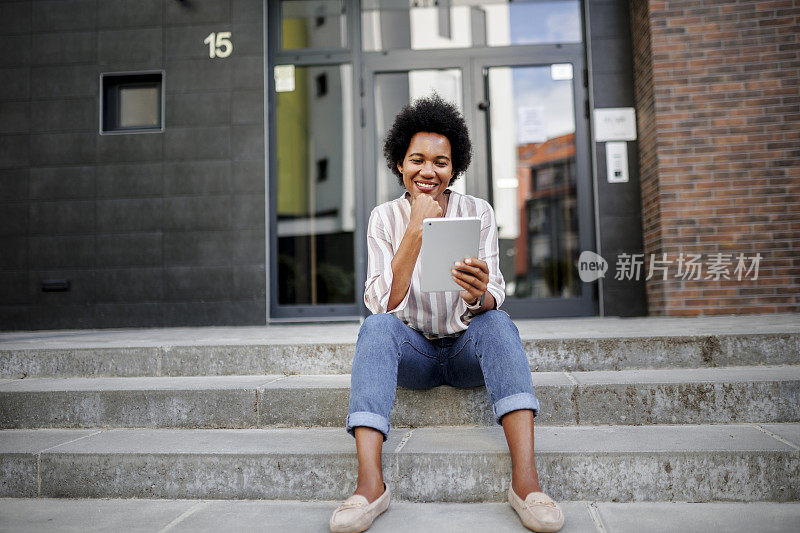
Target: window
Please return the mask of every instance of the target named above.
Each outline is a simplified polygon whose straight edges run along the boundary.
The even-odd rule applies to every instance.
[[[164,100],[163,71],[157,72],[101,74],[101,91],[102,97],[100,113],[100,134],[119,133],[163,132]]]

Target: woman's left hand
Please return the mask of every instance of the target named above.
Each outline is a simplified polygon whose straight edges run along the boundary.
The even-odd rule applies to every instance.
[[[459,294],[468,305],[474,305],[487,289],[489,280],[489,275],[488,266],[486,262],[474,257],[470,257],[462,261],[455,262],[455,267],[451,273],[452,277],[457,284],[464,288]]]

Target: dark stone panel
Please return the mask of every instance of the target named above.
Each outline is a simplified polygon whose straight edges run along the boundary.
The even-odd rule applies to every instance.
[[[0,134],[26,133],[29,131],[30,119],[30,106],[29,102],[21,101],[11,101],[9,102],[0,102]]]
[[[24,34],[22,35],[8,35],[0,36],[0,48],[3,52],[0,56],[0,67],[8,67],[21,66],[30,64],[31,58],[31,38],[30,34]]]
[[[263,196],[265,189],[265,182],[266,178],[264,168],[264,158],[259,160],[239,161],[235,161],[233,165],[233,191],[240,193],[261,193]]]
[[[71,329],[87,329],[95,327],[95,306],[90,303],[79,305],[46,305],[32,306],[30,310],[30,319],[31,329],[38,330]]]
[[[590,24],[590,33],[592,38],[603,38],[624,36],[629,33],[629,2],[616,0],[612,1],[600,1],[594,0],[588,3]]]
[[[41,200],[89,198],[94,198],[95,192],[95,166],[68,166],[66,167],[42,167],[30,169],[30,198]]]
[[[95,256],[95,236],[38,236],[34,235],[29,237],[29,256],[30,268],[47,269],[60,268],[93,267]]]
[[[630,176],[630,181],[625,183],[611,183],[607,181],[605,143],[598,143],[597,159],[598,175],[599,211],[601,217],[606,215],[627,216],[640,216],[640,189],[637,176]],[[634,144],[629,142],[629,174],[636,170],[637,162],[630,152],[630,147]]]
[[[15,272],[0,272],[0,303],[4,305],[22,304],[26,304],[30,303],[30,296],[28,282],[28,273],[23,271],[17,271]]]
[[[632,68],[632,52],[629,40],[620,38],[592,39],[592,51],[593,73],[622,73],[628,75]]]
[[[235,265],[233,268],[233,289],[232,298],[237,299],[265,299],[266,295],[266,277],[265,268],[263,264],[260,265]]]
[[[266,302],[262,300],[244,300],[242,301],[225,301],[174,303],[164,303],[160,308],[162,315],[162,327],[170,327],[248,325],[264,325],[266,321]]]
[[[162,28],[156,28],[152,29],[120,29],[98,32],[98,62],[102,67],[128,71],[143,68],[162,68]]]
[[[261,227],[265,227],[265,198],[263,194],[252,194],[250,195],[237,195],[233,197],[232,224],[234,228]]]
[[[164,269],[164,300],[213,300],[230,299],[233,292],[233,276],[231,267],[173,267]]]
[[[7,236],[21,236],[26,234],[28,226],[27,207],[28,203],[23,202],[17,203],[0,203],[0,235]]]
[[[88,96],[97,97],[99,90],[99,71],[96,65],[75,65],[73,66],[61,66],[33,67],[30,72],[31,98],[58,98]]]
[[[99,127],[98,118],[98,98],[77,98],[79,99],[33,101],[30,103],[31,111],[30,128],[32,132],[76,131],[83,130],[97,132]]]
[[[163,155],[163,148],[164,140],[163,133],[152,133],[126,134],[104,135],[97,136],[97,150],[96,157],[98,163],[110,163],[117,162],[121,163],[132,162],[151,162],[160,160]]]
[[[172,128],[165,131],[165,158],[169,160],[227,159],[230,155],[230,127],[209,127],[199,128]]]
[[[31,202],[29,206],[29,230],[31,234],[48,234],[93,233],[95,229],[95,201],[78,200],[66,201]]]
[[[619,107],[632,107],[634,103],[633,83],[628,73],[602,74],[594,73],[593,80],[594,104],[596,108]]]
[[[220,161],[202,161],[170,162],[164,164],[164,193],[169,195],[190,194],[203,194],[222,193],[230,191],[231,173],[231,165],[228,160]]]
[[[96,261],[97,267],[110,267],[157,266],[162,263],[162,232],[153,233],[111,234],[110,235],[98,234],[96,247],[97,251]]]
[[[623,250],[628,253],[633,253],[642,248],[642,236],[641,219],[638,214],[623,216],[616,216],[610,215],[600,216],[600,223],[602,251]]]
[[[27,268],[28,246],[28,238],[21,236],[4,237],[0,235],[0,268],[4,269],[15,270],[23,269]]]
[[[30,161],[30,139],[29,135],[4,135],[0,137],[0,168],[24,167],[29,165]]]
[[[234,22],[250,22],[263,21],[263,5],[261,0],[233,0],[232,9],[232,18]]]
[[[265,117],[264,114],[264,100],[265,96],[263,90],[242,90],[238,91],[234,91],[231,98],[232,104],[232,108],[231,119],[233,124],[259,124],[263,126]]]
[[[193,58],[199,59],[204,58],[210,61],[222,61],[227,60],[224,58],[210,58],[209,53],[209,45],[203,42],[212,32],[226,31],[230,31],[229,26],[225,24],[222,28],[218,23],[213,25],[185,26],[168,26],[166,30],[166,35],[165,58],[170,59]],[[233,42],[234,49],[233,53],[239,52],[237,51],[236,35],[234,34],[231,39]]]
[[[239,56],[246,55],[251,55],[258,56],[263,58],[264,53],[263,38],[264,28],[262,22],[258,21],[254,21],[251,23],[237,23],[232,25],[232,40],[234,47],[233,53]]]
[[[30,78],[31,74],[29,66],[20,68],[8,68],[0,69],[0,99],[24,99],[29,97],[30,93]]]
[[[30,173],[29,168],[16,168],[14,169],[4,169],[0,170],[0,199],[11,202],[22,200],[27,200],[28,196],[28,185]]]
[[[128,269],[105,269],[96,271],[96,294],[95,298],[97,302],[124,302],[157,301],[164,298],[164,283],[163,268],[144,268]]]
[[[119,198],[126,197],[157,196],[162,194],[164,189],[162,176],[163,172],[162,163],[135,163],[131,164],[101,165],[97,167],[97,198],[105,198],[114,197]]]
[[[163,226],[165,230],[203,230],[226,229],[230,228],[230,211],[231,207],[230,196],[173,197],[164,199],[164,205]]]
[[[163,22],[163,0],[102,0],[97,6],[98,28],[114,28],[144,26],[160,26]]]
[[[234,234],[232,247],[234,264],[264,264],[266,255],[265,251],[266,247],[265,234],[265,228],[263,228],[237,230]]]
[[[263,56],[238,56],[232,59],[233,65],[233,87],[237,89],[263,89],[264,83],[263,73],[264,65],[264,61]]]
[[[162,226],[162,212],[163,200],[159,198],[145,198],[141,199],[129,199],[97,200],[97,233],[136,231],[153,231],[160,230]]]
[[[93,0],[51,0],[33,2],[32,31],[47,32],[69,30],[92,29],[96,28],[96,8],[97,2]]]
[[[98,303],[94,305],[95,315],[95,328],[152,327],[157,327],[162,326],[160,312],[161,303]]]
[[[30,323],[29,317],[30,313],[30,307],[22,305],[0,305],[0,331],[12,331],[29,330],[33,329]]]
[[[231,119],[231,96],[229,92],[215,92],[195,94],[190,93],[172,94],[167,95],[165,106],[167,128],[179,126],[209,126],[225,124],[229,124]]]
[[[628,286],[619,290],[614,289],[610,290],[604,288],[604,308],[605,316],[620,316],[624,317],[647,316],[648,312],[645,286],[644,282],[627,281]]]
[[[45,270],[30,271],[28,279],[28,287],[31,303],[42,305],[66,305],[92,303],[95,299],[95,270],[87,270],[49,269]],[[42,287],[43,280],[53,280],[51,279],[66,280],[70,281],[70,290],[61,292],[43,292]]]
[[[230,263],[233,247],[233,237],[239,232],[223,231],[189,231],[185,232],[165,232],[163,248],[164,258],[164,265],[184,265],[193,266],[208,265],[221,265]]]
[[[48,133],[46,134],[34,134],[30,135],[31,149],[31,163],[38,166],[44,166],[58,164],[86,163],[95,161],[97,135],[93,133]]]
[[[10,2],[8,3],[0,3],[0,34],[21,34],[29,32],[31,28],[31,2]]]
[[[191,92],[221,90],[230,88],[232,84],[233,63],[231,57],[225,60],[215,61],[207,59],[185,59],[166,61],[165,89],[167,93],[176,92]]]
[[[94,62],[97,56],[96,43],[96,32],[73,32],[51,33],[34,33],[31,38],[31,63],[36,65],[80,63]]]
[[[213,23],[229,22],[230,18],[230,0],[193,0],[190,2],[167,2],[166,7],[166,21],[167,25],[182,24]]]
[[[232,127],[233,138],[232,142],[233,148],[233,156],[235,160],[244,160],[263,159],[265,154],[264,133],[264,129],[262,125],[241,125]]]

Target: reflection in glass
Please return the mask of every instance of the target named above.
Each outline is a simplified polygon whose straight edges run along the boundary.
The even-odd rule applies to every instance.
[[[572,71],[561,65],[527,67],[496,67],[487,69],[490,100],[491,170],[494,204],[499,229],[501,270],[505,275],[507,296],[516,297],[580,297],[581,285],[575,267],[579,252],[576,183],[575,126],[572,79],[566,79],[565,72]]]
[[[395,117],[402,107],[413,100],[436,92],[445,100],[453,103],[463,112],[460,69],[427,69],[402,72],[380,73],[375,76],[375,105],[377,150],[376,157],[378,177],[377,194],[377,204],[398,198],[404,191],[403,186],[399,184],[398,179],[387,166],[382,151],[386,133],[391,126]],[[463,176],[450,188],[458,192],[464,193],[464,181]]]
[[[362,0],[362,46],[365,51],[404,49],[422,50],[448,48],[487,47],[551,43],[577,43],[582,41],[580,4],[579,0],[459,0]]]
[[[282,0],[280,7],[281,12],[282,50],[296,49],[347,48],[346,2],[339,0]]]
[[[276,78],[281,77],[276,96],[277,168],[278,302],[282,305],[310,305],[354,302],[354,154],[352,112],[352,69],[350,65],[276,67]]]

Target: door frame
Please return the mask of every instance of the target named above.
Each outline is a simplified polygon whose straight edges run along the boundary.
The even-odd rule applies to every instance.
[[[579,246],[581,250],[595,250],[594,208],[588,110],[588,74],[585,64],[585,49],[583,43],[435,50],[406,50],[362,53],[361,69],[362,99],[362,138],[364,147],[362,161],[364,172],[362,213],[366,216],[374,206],[377,193],[378,148],[376,135],[371,130],[375,124],[375,76],[382,73],[403,72],[413,70],[458,68],[462,70],[462,98],[465,121],[472,132],[473,162],[463,178],[470,194],[483,198],[489,198],[488,168],[488,112],[478,109],[478,103],[484,99],[483,69],[494,67],[534,66],[570,62],[573,66],[573,94],[575,125]],[[596,316],[598,309],[597,289],[594,284],[582,282],[581,296],[574,298],[507,298],[502,307],[514,318],[529,318],[563,316]],[[366,269],[366,257],[356,257],[356,267]],[[361,309],[363,317],[369,314],[361,297]],[[357,238],[366,239],[365,232]]]

